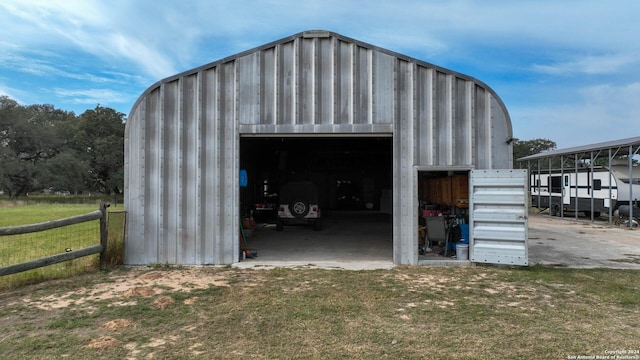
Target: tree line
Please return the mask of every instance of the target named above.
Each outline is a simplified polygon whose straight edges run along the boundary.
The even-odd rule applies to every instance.
[[[543,138],[539,138],[527,140],[521,140],[517,138],[514,138],[513,145],[513,167],[518,169],[520,166],[516,160],[530,155],[534,155],[546,151],[550,150],[554,150],[557,148],[557,144],[553,141],[548,139]]]
[[[74,194],[89,192],[98,192],[104,194],[119,194],[123,191],[124,175],[124,143],[125,115],[110,108],[98,106],[77,116],[72,112],[61,110],[47,104],[23,106],[7,96],[0,96],[0,191],[13,198],[37,192],[68,192]]]

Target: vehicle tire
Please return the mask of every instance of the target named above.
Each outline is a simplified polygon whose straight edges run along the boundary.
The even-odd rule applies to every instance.
[[[276,220],[276,231],[283,231],[283,224],[282,220]]]
[[[289,209],[292,215],[297,218],[303,218],[308,214],[309,210],[309,206],[306,202],[299,200],[290,203],[289,205]]]
[[[322,227],[321,220],[319,219],[315,221],[314,226],[314,231],[321,231]]]
[[[550,216],[559,216],[560,214],[560,209],[558,205],[552,205],[550,208]]]

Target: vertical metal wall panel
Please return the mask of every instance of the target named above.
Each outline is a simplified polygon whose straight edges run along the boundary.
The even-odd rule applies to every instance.
[[[511,168],[513,163],[513,151],[505,151],[505,144],[507,144],[506,148],[511,149],[512,130],[503,125],[507,122],[506,118],[507,114],[501,110],[501,106],[498,100],[493,94],[489,94],[491,121],[491,137],[492,150],[490,158],[492,159],[492,168],[502,169]]]
[[[354,77],[354,123],[359,124],[371,124],[371,118],[372,78],[372,65],[371,52],[370,50],[359,46],[355,46],[354,53],[355,58],[354,62],[355,66]]]
[[[471,159],[471,147],[473,143],[471,133],[471,124],[472,120],[471,111],[471,104],[470,82],[456,77],[455,82],[455,96],[453,102],[454,111],[453,136],[453,149],[452,165],[468,165],[472,164]]]
[[[479,86],[475,86],[475,127],[474,136],[475,144],[474,148],[475,156],[475,167],[479,169],[492,169],[490,156],[491,154],[491,131],[490,112],[491,110],[485,89]]]
[[[181,211],[180,202],[181,195],[180,172],[181,162],[180,158],[181,134],[181,120],[179,114],[179,81],[175,80],[163,85],[163,120],[164,128],[161,147],[162,155],[162,186],[163,190],[161,208],[164,220],[161,225],[159,263],[177,264],[177,242],[179,238],[179,227]]]
[[[202,184],[200,197],[202,204],[200,213],[201,221],[200,237],[202,257],[201,264],[217,264],[220,258],[219,253],[220,249],[218,243],[224,234],[221,224],[223,211],[221,193],[220,189],[222,182],[220,174],[221,158],[221,152],[220,147],[223,140],[220,123],[220,111],[218,101],[220,94],[219,67],[203,70],[203,82],[201,110],[203,114],[202,119],[202,151],[200,159],[201,177]]]
[[[261,83],[260,70],[260,53],[255,53],[240,58],[235,61],[237,67],[238,115],[238,121],[249,124],[254,124],[259,122],[260,116],[260,87]]]
[[[393,204],[394,264],[417,264],[418,259],[417,248],[417,218],[416,214],[417,204],[417,195],[416,178],[414,173],[415,155],[415,144],[414,137],[415,131],[413,91],[414,69],[415,64],[402,60],[398,60],[396,85],[397,107],[396,122],[393,142],[394,146],[394,177]]]
[[[277,90],[278,96],[278,119],[277,123],[288,125],[295,124],[296,120],[295,111],[295,91],[296,83],[295,54],[294,41],[282,43],[279,47]]]
[[[372,122],[375,124],[392,124],[394,119],[395,97],[395,89],[388,84],[395,84],[395,57],[378,51],[373,51],[373,71],[372,85],[373,89],[371,109],[372,113]]]
[[[145,151],[145,163],[144,165],[146,174],[144,186],[145,202],[143,210],[144,222],[144,255],[149,256],[140,264],[151,263],[158,263],[158,253],[160,250],[160,236],[162,216],[161,208],[162,194],[162,152],[161,138],[163,129],[161,110],[162,100],[161,102],[162,89],[158,88],[151,93],[147,98],[146,110],[143,114],[146,116],[145,141],[146,146]],[[137,212],[135,210],[133,214],[128,210],[128,215],[131,219]]]
[[[199,219],[200,206],[199,202],[200,170],[198,165],[199,149],[199,113],[198,109],[199,93],[199,73],[185,77],[183,81],[180,101],[182,105],[182,135],[183,139],[181,179],[182,187],[182,200],[180,206],[182,210],[182,215],[178,241],[181,241],[178,257],[180,263],[194,264],[199,262],[196,251],[198,246],[197,242],[199,238]]]
[[[256,118],[251,124],[258,124],[273,125],[277,116],[276,106],[277,102],[276,99],[277,95],[276,66],[277,56],[276,47],[274,46],[261,52],[260,80],[260,117]]]
[[[324,32],[318,35],[301,33],[163,80],[149,88],[131,109],[126,131],[125,203],[129,216],[124,260],[129,264],[171,263],[180,264],[228,264],[238,261],[239,211],[239,138],[245,135],[280,136],[284,135],[393,136],[394,214],[394,263],[413,264],[417,262],[415,239],[417,201],[415,168],[421,166],[465,167],[479,169],[510,168],[511,147],[507,142],[512,130],[508,113],[500,100],[490,88],[473,78],[333,33]]]
[[[297,111],[299,118],[298,122],[302,124],[311,125],[316,122],[315,99],[316,62],[316,54],[315,39],[300,39],[297,71],[299,72],[298,79],[298,95],[295,99],[297,106]]]
[[[334,48],[335,44],[335,39],[330,38],[326,39],[318,39],[316,60],[317,62],[315,76],[316,89],[315,96],[317,118],[315,123],[322,125],[330,125],[334,123],[335,115],[335,104],[334,100],[335,96],[335,64],[334,60],[335,54]]]
[[[341,124],[353,124],[353,89],[354,85],[353,78],[353,44],[345,41],[338,41],[337,57],[336,61],[337,89],[336,99],[335,99],[337,106],[336,123]]]
[[[220,160],[219,177],[221,181],[219,185],[220,199],[221,237],[217,239],[216,263],[226,264],[236,262],[238,258],[239,250],[238,240],[239,236],[239,222],[240,213],[238,205],[239,186],[238,141],[236,112],[236,67],[234,62],[229,62],[222,65],[220,86],[225,90],[220,93],[220,134]]]
[[[429,166],[434,165],[435,152],[433,151],[434,145],[434,97],[433,78],[434,70],[424,67],[419,66],[417,69],[416,93],[417,123],[417,140],[416,138],[417,148],[416,161],[418,165]]]
[[[451,96],[451,83],[449,74],[437,71],[435,81],[435,102],[436,100],[435,123],[436,145],[434,149],[436,153],[436,165],[441,166],[451,165],[450,156],[451,158],[452,134],[451,122],[452,116],[451,111],[452,107]]]
[[[126,241],[123,257],[124,262],[128,264],[142,264],[146,262],[145,251],[144,213],[145,207],[145,186],[144,186],[146,174],[145,159],[145,148],[147,144],[145,134],[145,120],[146,102],[143,101],[128,117],[125,135],[125,158],[124,165],[127,170],[125,173],[124,182],[126,190],[124,194],[124,203],[127,204],[128,214],[127,222],[128,238],[133,239],[130,241]]]

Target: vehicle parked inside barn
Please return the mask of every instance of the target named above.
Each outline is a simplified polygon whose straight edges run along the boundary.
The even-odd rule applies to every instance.
[[[276,223],[276,231],[282,231],[285,225],[304,224],[313,225],[315,231],[320,231],[322,227],[321,222],[321,213],[318,192],[316,185],[310,181],[289,182],[281,187],[280,198]]]

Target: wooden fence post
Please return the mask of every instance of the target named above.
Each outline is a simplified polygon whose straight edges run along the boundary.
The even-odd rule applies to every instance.
[[[107,265],[107,248],[108,240],[107,217],[107,208],[111,205],[107,202],[101,202],[100,206],[100,210],[102,213],[100,220],[100,243],[102,247],[102,250],[99,257],[100,261],[100,269],[102,270],[106,269]]]

